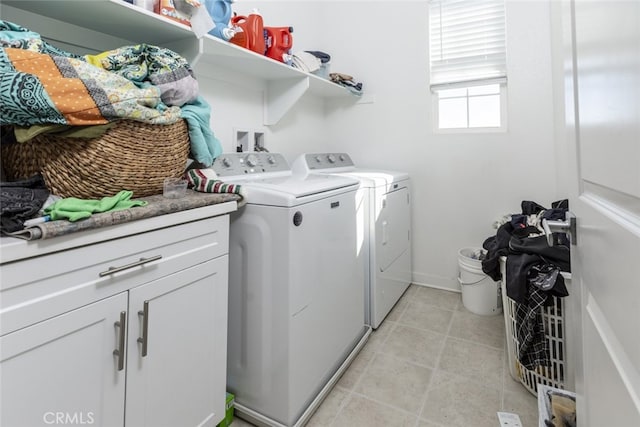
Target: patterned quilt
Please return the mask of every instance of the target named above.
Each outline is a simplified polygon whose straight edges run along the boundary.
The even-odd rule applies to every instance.
[[[187,62],[172,51],[154,46],[140,45],[123,48],[98,55],[81,57],[55,48],[42,40],[38,34],[10,22],[0,21],[0,98],[0,112],[3,124],[14,124],[22,126],[50,123],[73,125],[104,124],[117,119],[127,118],[155,124],[166,124],[176,122],[180,117],[179,106],[164,106],[161,97],[161,87],[153,85],[153,81],[166,84],[187,78],[195,82],[189,71]]]

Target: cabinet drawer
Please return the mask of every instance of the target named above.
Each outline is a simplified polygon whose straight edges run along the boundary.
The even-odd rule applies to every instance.
[[[16,330],[112,295],[160,278],[228,253],[228,214],[120,238],[2,265],[2,282],[0,286],[0,336]],[[114,273],[108,270],[115,267],[128,267]]]

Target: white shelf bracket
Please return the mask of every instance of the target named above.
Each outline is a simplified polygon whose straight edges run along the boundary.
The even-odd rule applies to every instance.
[[[310,87],[309,77],[303,76],[294,78],[273,80],[268,81],[265,93],[263,119],[265,126],[277,124],[280,120],[298,101]]]

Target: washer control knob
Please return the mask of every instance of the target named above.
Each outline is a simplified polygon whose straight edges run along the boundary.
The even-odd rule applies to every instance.
[[[249,154],[246,158],[246,164],[251,167],[255,167],[257,165],[258,161],[258,159],[256,155],[254,154]]]
[[[331,154],[330,153],[327,157],[327,158],[330,164],[331,162],[332,164],[336,162],[336,158],[335,155]]]
[[[342,162],[344,162],[346,159],[344,155],[342,154],[339,155],[339,160]]]
[[[315,159],[317,163],[321,163],[322,159],[321,160],[321,156],[315,156]]]
[[[232,166],[232,162],[230,158],[226,157],[225,156],[222,160],[222,162],[223,166],[227,167],[231,167]]]
[[[273,157],[275,156],[269,155],[267,158],[268,163],[273,165],[274,164],[276,163],[276,159]]]

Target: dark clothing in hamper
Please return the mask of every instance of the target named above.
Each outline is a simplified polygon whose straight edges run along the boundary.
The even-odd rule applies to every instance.
[[[542,313],[542,309],[546,303],[548,297],[547,293],[533,286],[529,287],[529,294],[526,304],[517,304],[515,316],[516,320],[516,336],[520,345],[519,346],[518,360],[526,368],[532,370],[539,366],[550,366],[549,350],[547,341],[545,337],[544,325]]]
[[[549,246],[545,235],[541,234],[538,224],[532,224],[545,218],[551,220],[563,219],[568,208],[566,201],[555,202],[552,209],[547,210],[535,202],[523,201],[521,205],[522,213],[512,215],[511,220],[498,228],[496,235],[485,240],[483,246],[487,251],[486,257],[482,262],[483,271],[495,280],[502,279],[499,260],[502,255],[506,257],[505,287],[507,296],[516,302],[516,332],[519,344],[519,360],[528,369],[534,369],[538,366],[549,366],[548,344],[545,335],[542,313],[543,308],[552,302],[551,296],[563,297],[569,295],[560,271],[570,271],[570,253],[567,240],[561,236],[557,236],[555,240],[561,244]]]
[[[7,233],[22,230],[24,221],[35,216],[45,203],[50,194],[41,175],[35,175],[29,178],[17,181],[9,182],[0,182],[0,230]]]
[[[506,286],[507,294],[510,298],[519,303],[524,303],[528,294],[527,289],[530,269],[534,266],[539,265],[552,265],[557,267],[562,271],[570,271],[570,255],[569,248],[565,246],[548,246],[545,235],[520,239],[513,237],[509,243],[509,251],[506,264]],[[552,295],[563,297],[568,295],[562,276],[558,274],[556,284],[549,291]]]

